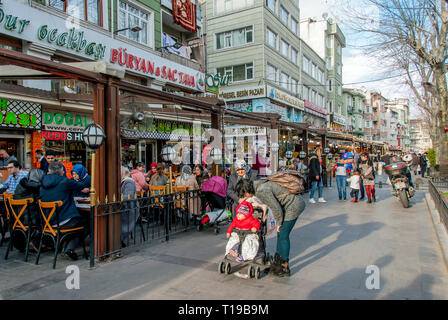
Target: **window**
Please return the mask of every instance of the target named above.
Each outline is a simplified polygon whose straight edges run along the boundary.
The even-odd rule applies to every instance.
[[[122,1],[119,1],[119,10],[118,21],[119,29],[123,29],[129,27],[139,26],[142,30],[137,32],[133,32],[130,30],[125,30],[120,32],[119,34],[137,42],[148,45],[149,23],[150,14],[149,14],[138,9],[133,6]]]
[[[276,82],[277,80],[277,68],[276,68],[273,66],[268,64],[267,67],[267,79],[273,82]]]
[[[291,61],[296,64],[297,64],[297,61],[298,51],[291,47]]]
[[[308,102],[310,97],[309,90],[310,90],[309,87],[305,86],[303,86],[303,98],[304,100],[308,100]]]
[[[232,82],[241,81],[252,79],[253,79],[253,64],[251,63],[247,63],[249,64],[245,64],[232,66],[220,68],[217,68],[217,73],[221,74],[222,75],[230,75],[232,80]]]
[[[303,70],[309,74],[310,74],[310,60],[305,56],[303,56]]]
[[[291,31],[296,34],[298,34],[298,24],[297,20],[295,20],[292,16],[291,18]]]
[[[286,88],[284,89],[289,89],[289,76],[286,74],[282,72],[281,75],[280,80],[281,84],[280,82],[281,87]]]
[[[277,49],[277,34],[276,34],[268,28],[267,29],[267,35],[266,40],[269,45],[274,48]]]
[[[215,0],[215,14],[220,14],[228,12],[245,8],[253,5],[254,4],[254,0]]]
[[[326,39],[326,44],[327,48],[332,48],[332,40],[330,36],[327,36]]]
[[[328,91],[331,92],[333,91],[333,84],[331,79],[329,80],[328,81]]]
[[[321,84],[325,84],[324,73],[324,71],[322,69],[318,68],[317,71],[317,79]]]
[[[333,113],[333,106],[332,101],[328,101],[328,111],[331,113]]]
[[[331,57],[327,57],[326,60],[326,68],[329,70],[331,70]]]
[[[285,10],[281,5],[280,10],[280,18],[282,22],[286,25],[288,25],[288,18],[289,14],[287,10]]]
[[[274,14],[276,11],[276,2],[278,1],[274,0],[266,0],[266,5]]]
[[[101,13],[102,9],[99,4],[100,0],[67,0],[63,1],[59,0],[49,0],[49,6],[59,9],[65,12],[69,15],[77,18],[97,24],[102,26],[102,17]]]
[[[244,45],[253,42],[253,26],[249,26],[244,28],[238,29],[231,31],[219,33],[216,36],[216,43],[217,49],[221,49],[231,47],[236,47]]]
[[[291,81],[291,91],[295,94],[297,94],[298,91],[297,88],[298,81],[292,78]]]
[[[316,91],[312,90],[311,91],[311,99],[310,99],[312,103],[316,104],[317,103],[316,98],[317,100],[316,95]]]
[[[342,68],[341,64],[337,64],[337,71],[338,75],[341,75],[342,73]]]
[[[289,54],[289,44],[283,40],[281,40],[281,54],[286,57],[288,58]]]
[[[316,66],[313,62],[311,65],[312,69],[311,70],[311,76],[314,78],[316,78]]]
[[[338,86],[338,95],[342,95],[342,86]]]

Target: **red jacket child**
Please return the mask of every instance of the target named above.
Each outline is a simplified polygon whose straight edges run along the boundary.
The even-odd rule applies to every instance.
[[[236,209],[236,216],[228,228],[226,232],[230,235],[232,231],[232,228],[236,228],[244,230],[250,230],[254,228],[259,231],[260,227],[260,221],[252,216],[254,210],[251,204],[247,201],[242,201]]]

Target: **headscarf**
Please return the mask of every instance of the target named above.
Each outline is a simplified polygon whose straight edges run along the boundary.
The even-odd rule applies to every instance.
[[[127,179],[131,179],[133,180],[130,174],[129,168],[128,170],[127,168],[122,166],[121,169],[121,182],[122,182]]]
[[[41,183],[42,180],[45,175],[45,173],[43,170],[36,168],[34,168],[30,170],[28,176],[28,181],[30,182],[34,182]]]
[[[74,172],[78,174],[80,180],[84,180],[87,176],[88,174],[86,169],[83,165],[79,164],[76,164],[73,168],[71,172]]]
[[[180,180],[184,181],[188,181],[192,174],[192,170],[190,166],[186,165],[182,167],[182,173],[180,177]]]

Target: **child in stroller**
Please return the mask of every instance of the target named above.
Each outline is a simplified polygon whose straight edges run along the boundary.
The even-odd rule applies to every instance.
[[[257,198],[253,196],[254,192],[252,183],[247,180],[242,180],[237,184],[236,189],[240,198],[240,203],[236,209],[235,217],[227,231],[227,237],[229,240],[226,246],[226,253],[224,258],[219,265],[219,272],[230,274],[231,268],[231,262],[250,262],[248,270],[248,277],[253,278],[259,278],[261,273],[260,265],[265,265],[270,260],[266,252],[265,238],[266,232],[266,223],[267,206],[261,203]],[[254,209],[259,210],[256,213]]]

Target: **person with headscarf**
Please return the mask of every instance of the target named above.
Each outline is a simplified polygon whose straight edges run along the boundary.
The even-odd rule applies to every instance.
[[[135,237],[135,224],[138,218],[138,201],[135,197],[136,190],[136,186],[135,182],[130,173],[128,169],[122,166],[121,169],[121,187],[122,199],[120,221],[121,219],[121,244],[124,249],[129,241],[129,235],[132,231]]]
[[[91,177],[87,172],[86,168],[82,165],[80,164],[76,164],[73,168],[71,172],[72,176],[72,180],[79,182],[83,185],[83,188],[86,188],[90,189],[91,185]],[[88,197],[90,193],[84,193],[81,191],[77,192],[74,192],[73,195],[75,197]]]
[[[239,181],[243,179],[247,179],[252,182],[256,181],[258,178],[258,171],[251,169],[246,163],[243,159],[241,159],[236,161],[235,166],[235,172],[230,175],[229,182],[227,189],[227,196],[233,200],[234,204],[238,204],[239,196],[237,191],[236,186]]]
[[[194,172],[195,177],[198,185],[200,189],[202,187],[202,183],[206,180],[210,178],[209,174],[203,166],[199,164],[198,163],[195,167]]]
[[[150,171],[148,171],[145,175],[146,182],[149,183],[152,177],[157,171],[157,164],[158,163],[155,162],[151,163],[150,167]]]
[[[189,190],[195,190],[199,189],[199,186],[194,175],[192,174],[192,170],[190,166],[183,166],[181,173],[181,175],[177,177],[175,183],[176,187],[186,187],[188,191]]]

